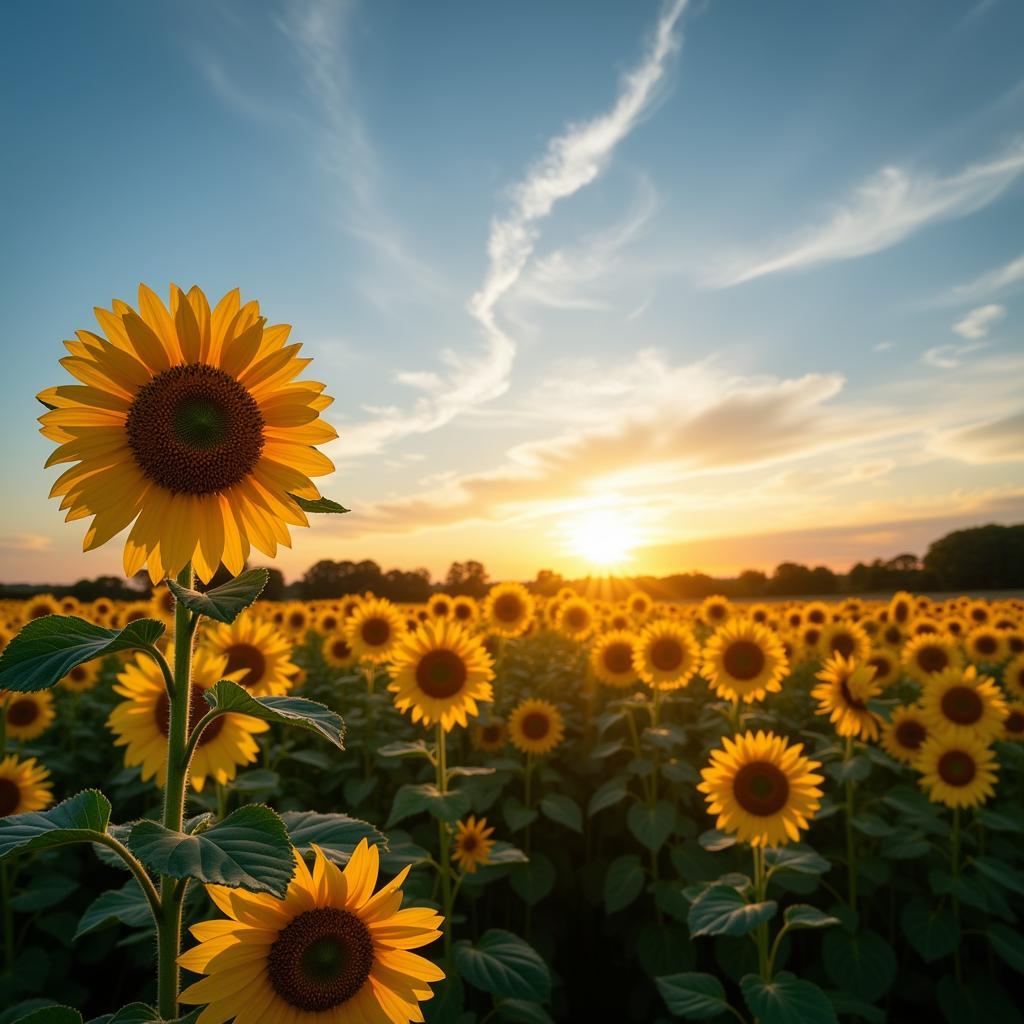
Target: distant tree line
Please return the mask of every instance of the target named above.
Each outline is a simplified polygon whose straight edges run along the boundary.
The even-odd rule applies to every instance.
[[[715,594],[739,598],[833,595],[870,592],[1024,589],[1024,524],[1009,526],[991,525],[955,531],[933,542],[922,559],[910,554],[855,565],[844,575],[823,566],[811,567],[790,561],[779,564],[771,575],[749,569],[734,577],[714,577],[698,572],[601,580],[602,595],[615,600],[636,587],[664,600],[697,600]],[[287,585],[280,571],[272,568],[262,597],[269,600],[300,599],[328,599],[369,591],[397,602],[423,602],[436,592],[483,597],[491,584],[484,564],[475,560],[452,563],[443,581],[433,582],[427,569],[385,571],[373,560],[352,561],[321,560],[309,568],[301,578]],[[144,572],[131,580],[106,575],[67,586],[0,584],[0,597],[17,598],[45,592],[87,601],[103,596],[115,599],[133,600],[149,598],[152,589]],[[594,579],[570,579],[545,568],[526,586],[536,594],[552,595],[564,586],[592,594]],[[208,586],[215,586],[229,577],[222,568]]]

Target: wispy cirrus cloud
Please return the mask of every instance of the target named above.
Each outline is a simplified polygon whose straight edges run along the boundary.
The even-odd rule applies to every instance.
[[[991,159],[970,165],[945,177],[913,172],[896,166],[885,167],[862,184],[823,222],[808,228],[768,252],[735,259],[704,282],[711,287],[731,287],[772,274],[865,256],[894,246],[929,224],[966,216],[996,200],[1024,171],[1024,140],[1017,140]]]
[[[945,298],[948,304],[957,304],[979,301],[1024,286],[1024,253],[1022,255],[1001,266],[991,270],[962,285],[953,287]]]
[[[438,429],[465,411],[498,397],[506,392],[516,350],[515,341],[498,322],[497,309],[500,302],[519,281],[539,239],[539,223],[549,216],[556,204],[593,182],[609,164],[617,145],[648,115],[663,83],[669,63],[679,44],[676,28],[688,0],[674,0],[657,22],[652,41],[640,63],[624,76],[618,98],[609,110],[587,121],[571,124],[565,132],[549,141],[544,156],[529,169],[524,179],[509,190],[510,208],[492,221],[487,244],[488,264],[482,284],[469,300],[468,311],[483,330],[483,350],[469,357],[448,348],[441,353],[442,371],[412,371],[401,374],[398,380],[423,392],[411,409],[387,408],[371,420],[348,428],[345,433],[344,457],[373,453],[396,440]]]
[[[971,310],[963,317],[953,325],[952,330],[964,338],[973,341],[979,340],[987,336],[995,325],[1001,321],[1006,315],[1006,307],[999,304],[988,304]]]

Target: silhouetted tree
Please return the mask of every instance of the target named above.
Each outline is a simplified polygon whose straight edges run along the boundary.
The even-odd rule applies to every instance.
[[[933,573],[938,586],[955,590],[1017,588],[1024,586],[1024,524],[1005,526],[991,524],[985,526],[955,531],[932,543],[924,557],[924,567]]]
[[[442,589],[451,594],[468,595],[477,598],[481,598],[488,592],[488,574],[483,564],[475,560],[469,560],[465,562],[455,562],[450,565]]]

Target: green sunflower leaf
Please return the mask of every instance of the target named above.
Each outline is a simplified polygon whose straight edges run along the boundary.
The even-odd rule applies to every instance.
[[[17,1018],[14,1024],[82,1024],[83,1019],[78,1010],[62,1005],[52,1005],[54,1006],[43,1007],[30,1012],[25,1016]]]
[[[361,840],[365,838],[369,844],[378,846],[382,855],[388,851],[388,840],[373,824],[339,813],[322,813],[299,811],[290,811],[281,813],[281,818],[290,836],[292,844],[305,855],[310,853],[314,844],[320,847],[326,856],[336,863],[345,864]]]
[[[414,757],[421,757],[428,760],[432,759],[432,755],[423,739],[412,742],[402,741],[389,743],[378,748],[376,752],[379,756],[391,758]]]
[[[80,919],[73,937],[73,941],[91,932],[116,922],[123,924],[135,929],[154,926],[150,906],[137,880],[133,877],[119,889],[105,891],[91,903]]]
[[[630,808],[627,818],[627,826],[634,837],[652,853],[657,852],[672,834],[676,823],[676,812],[674,806],[666,800],[659,800],[653,807],[637,803]]]
[[[628,907],[640,895],[646,880],[644,869],[638,856],[630,853],[617,858],[610,864],[604,880],[603,896],[606,911],[610,914]]]
[[[706,973],[690,972],[654,978],[656,985],[671,1014],[690,1020],[710,1020],[728,1011],[729,1007],[723,986],[717,977]]]
[[[199,835],[171,831],[155,821],[144,820],[134,824],[128,839],[128,846],[144,864],[156,873],[178,878],[195,878],[206,884],[218,884],[254,892],[268,892],[283,899],[295,869],[290,836],[281,818],[267,806],[253,804],[241,807]]]
[[[808,846],[801,844],[793,844],[788,846],[765,849],[765,864],[774,871],[780,871],[785,870],[807,875],[820,875],[830,870],[831,866],[830,862]]]
[[[551,860],[542,853],[534,853],[513,868],[510,875],[510,887],[530,906],[535,906],[547,897],[554,889],[557,875],[555,867]]]
[[[930,963],[952,954],[960,942],[960,928],[952,912],[937,904],[921,899],[914,899],[904,905],[900,914],[900,921],[907,940],[925,962]]]
[[[794,904],[786,908],[784,915],[785,927],[790,930],[801,929],[815,929],[835,926],[841,924],[840,919],[826,914],[815,907],[808,904]]]
[[[519,999],[503,999],[497,1003],[496,1007],[498,1018],[511,1024],[553,1024],[553,1020],[541,1004]]]
[[[581,811],[578,804],[570,797],[563,794],[551,793],[544,796],[540,802],[540,810],[543,815],[551,820],[563,825],[578,833],[583,833],[583,820]]]
[[[1014,929],[1002,923],[995,923],[988,926],[988,937],[993,950],[1012,968],[1019,973],[1024,974],[1024,938]]]
[[[550,997],[551,977],[546,963],[530,945],[516,935],[502,929],[491,929],[486,932],[475,945],[464,940],[457,943],[454,950],[455,965],[462,978],[477,988],[500,997],[538,1002],[544,1002]]]
[[[758,925],[771,919],[776,914],[777,906],[775,900],[749,904],[736,889],[730,886],[715,884],[702,893],[691,905],[687,920],[692,938],[704,935],[718,935],[741,936],[755,929]]]
[[[341,717],[322,704],[305,698],[290,696],[254,697],[240,685],[228,680],[220,680],[215,686],[205,691],[204,696],[211,708],[224,712],[243,714],[269,722],[296,726],[318,734],[340,749],[344,750],[345,725]]]
[[[408,784],[400,787],[394,798],[386,827],[390,827],[415,814],[426,811],[441,820],[450,822],[458,820],[468,814],[471,806],[470,797],[465,793],[456,789],[442,794],[434,784],[427,783],[419,785]]]
[[[44,811],[31,812],[0,818],[0,860],[22,851],[41,850],[77,842],[93,842],[105,833],[111,812],[111,806],[107,798],[98,790],[86,790]]]
[[[742,977],[740,984],[747,1005],[754,1017],[764,1024],[839,1024],[833,1006],[823,991],[816,985],[799,979],[788,972],[779,972],[769,983],[754,973]]]
[[[887,992],[895,980],[897,972],[897,958],[892,948],[880,934],[866,930],[860,930],[855,933],[848,932],[844,929],[832,929],[825,935],[822,950],[822,959],[827,975],[839,989],[857,998],[870,1003],[876,1001]]]
[[[232,623],[244,609],[252,605],[263,591],[269,578],[269,571],[263,567],[244,572],[218,587],[202,592],[183,587],[171,578],[165,581],[176,599],[191,611],[223,623]]]
[[[315,500],[306,499],[293,494],[288,495],[296,502],[303,511],[310,513],[327,513],[340,514],[347,513],[351,511],[333,500],[322,497]]]
[[[106,629],[74,616],[49,615],[38,618],[25,625],[0,653],[0,688],[18,692],[30,692],[51,688],[78,665],[108,654],[151,647],[165,631],[164,624],[152,619],[138,619],[120,630]]]

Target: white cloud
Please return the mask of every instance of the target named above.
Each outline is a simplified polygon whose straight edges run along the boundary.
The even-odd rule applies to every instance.
[[[954,303],[978,301],[1011,289],[1024,283],[1024,254],[1008,263],[985,273],[965,284],[954,287],[948,295],[948,301]]]
[[[659,20],[649,50],[639,65],[625,76],[619,96],[610,110],[588,121],[570,126],[565,133],[551,140],[543,158],[529,170],[524,180],[511,189],[511,209],[492,223],[487,246],[489,265],[482,285],[469,301],[468,310],[484,331],[484,351],[469,359],[448,348],[440,355],[447,371],[443,374],[409,371],[400,377],[424,393],[411,410],[394,409],[376,419],[345,430],[342,459],[367,454],[404,437],[436,430],[467,410],[498,397],[506,391],[516,349],[515,342],[499,325],[496,314],[499,301],[517,284],[540,236],[536,225],[549,215],[557,202],[572,195],[596,179],[609,162],[617,145],[628,135],[650,109],[678,43],[675,28],[688,0],[675,0]]]
[[[893,345],[892,341],[882,341],[877,343],[872,347],[872,351],[880,353],[892,349]]]
[[[973,309],[967,313],[963,318],[953,325],[952,330],[966,339],[973,341],[981,340],[990,332],[991,328],[1005,317],[1006,308],[998,304],[990,304]]]
[[[1024,170],[1024,141],[1017,141],[991,160],[970,165],[946,178],[916,173],[894,166],[886,167],[860,185],[846,202],[839,205],[827,221],[809,228],[776,248],[774,253],[741,258],[707,281],[712,287],[729,287],[774,273],[865,256],[894,246],[930,223],[966,216],[993,202]]]
[[[939,435],[932,444],[933,450],[966,462],[981,464],[1024,460],[1024,411],[1009,416],[968,425]]]
[[[20,533],[13,535],[0,537],[0,550],[15,552],[42,552],[50,550],[53,545],[53,537],[32,533]]]
[[[935,368],[946,370],[960,367],[963,363],[966,356],[975,351],[985,347],[983,343],[976,342],[962,345],[954,344],[947,344],[930,348],[923,353],[921,358],[924,363]]]

